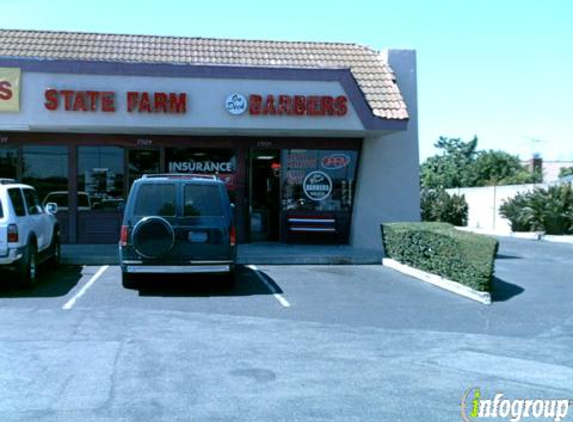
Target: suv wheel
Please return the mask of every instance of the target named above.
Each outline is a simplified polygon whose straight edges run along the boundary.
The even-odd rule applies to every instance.
[[[27,246],[24,253],[19,265],[18,272],[18,278],[20,283],[25,286],[28,287],[32,286],[36,281],[37,275],[37,251],[35,245],[32,244]]]
[[[59,234],[55,234],[53,239],[52,242],[50,249],[52,253],[52,257],[50,258],[49,263],[50,268],[54,269],[58,267],[61,261],[61,246],[60,241]]]
[[[134,274],[132,274],[122,271],[122,286],[127,289],[133,289],[137,288],[138,284]]]

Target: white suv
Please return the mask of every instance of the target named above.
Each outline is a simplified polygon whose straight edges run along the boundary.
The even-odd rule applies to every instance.
[[[58,222],[54,214],[57,210],[57,205],[52,203],[47,204],[44,210],[35,190],[30,186],[19,183],[11,179],[0,179],[0,269],[7,269],[13,272],[21,283],[25,285],[32,285],[36,280],[37,265],[43,262],[48,262],[53,266],[58,266],[60,259],[60,243]]]

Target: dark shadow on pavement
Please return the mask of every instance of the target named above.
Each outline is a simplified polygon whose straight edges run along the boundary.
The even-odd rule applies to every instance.
[[[38,269],[38,277],[36,283],[30,287],[21,286],[15,279],[14,274],[8,271],[4,270],[0,273],[0,280],[3,280],[0,284],[0,298],[31,298],[36,297],[41,298],[66,296],[78,283],[82,277],[82,267],[78,266],[61,266],[54,270],[40,266]]]
[[[523,258],[519,256],[511,255],[497,254],[495,258],[496,259],[508,259],[506,260],[513,259],[523,259]]]
[[[224,276],[197,274],[164,274],[142,275],[137,278],[139,296],[178,297],[206,297],[268,295],[282,292],[279,286],[267,275],[244,266],[238,265],[236,271],[235,283],[229,286]]]
[[[496,277],[494,277],[493,283],[492,302],[501,302],[506,301],[520,294],[526,290],[517,285],[507,282]]]

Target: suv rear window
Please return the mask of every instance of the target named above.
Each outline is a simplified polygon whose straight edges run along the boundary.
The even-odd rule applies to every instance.
[[[212,185],[186,184],[184,190],[184,216],[188,217],[193,216],[224,216],[219,187],[220,186]]]
[[[26,215],[24,203],[21,192],[20,188],[12,188],[8,190],[8,194],[12,203],[16,216],[21,217]]]
[[[176,192],[174,184],[148,184],[140,186],[136,200],[134,214],[138,216],[175,216],[176,210],[175,202]]]

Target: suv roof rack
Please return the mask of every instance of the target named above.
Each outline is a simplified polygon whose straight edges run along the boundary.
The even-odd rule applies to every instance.
[[[167,173],[163,174],[146,174],[142,175],[142,179],[161,178],[186,179],[191,179],[196,178],[212,180],[218,180],[216,176],[214,175],[199,174],[185,173],[179,174],[175,173]]]
[[[17,183],[15,179],[5,178],[0,178],[0,185],[10,184]]]

